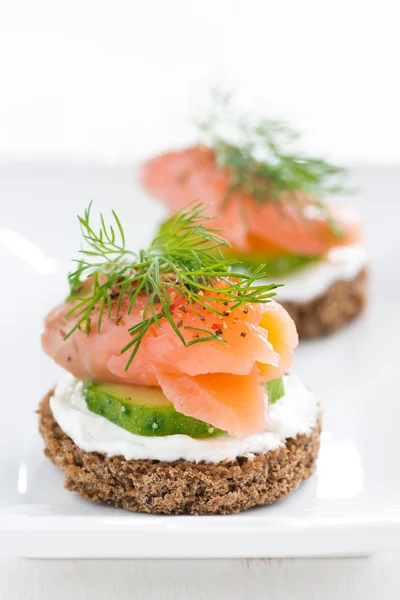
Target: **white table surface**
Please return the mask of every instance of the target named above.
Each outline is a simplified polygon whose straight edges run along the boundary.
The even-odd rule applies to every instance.
[[[36,560],[12,560],[0,562],[0,600],[7,600],[155,600],[260,600],[264,598],[275,600],[397,600],[400,596],[400,555],[382,554],[366,558],[309,560],[305,559],[283,560],[267,559],[255,560],[113,560],[66,560],[58,561]]]
[[[267,600],[290,599],[391,600],[400,598],[400,555],[386,553],[375,556],[349,559],[243,560],[131,560],[84,560],[68,560],[60,561],[4,559],[0,561],[0,600],[81,600],[162,599],[192,599],[203,598],[224,600],[269,598]],[[35,193],[46,193],[46,181],[55,178],[70,182],[72,193],[79,193],[85,203],[93,180],[104,195],[113,188],[117,195],[133,177],[132,169],[122,167],[116,177],[115,169],[93,167],[89,169],[58,167],[54,168],[0,165],[0,206],[8,198],[17,203],[19,196],[29,194],[34,202]],[[400,169],[372,167],[355,169],[355,182],[361,182],[371,193],[382,194],[382,181],[386,181],[400,190]]]

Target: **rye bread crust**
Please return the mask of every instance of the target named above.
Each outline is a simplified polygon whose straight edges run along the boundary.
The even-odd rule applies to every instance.
[[[265,454],[258,455],[252,460],[242,457],[216,464],[208,463],[194,463],[181,460],[170,462],[151,460],[127,460],[122,457],[107,457],[99,453],[83,451],[63,432],[54,419],[49,404],[52,390],[42,400],[39,407],[39,430],[44,439],[46,456],[65,473],[65,487],[92,501],[114,505],[136,512],[171,514],[211,515],[216,514],[234,514],[254,506],[270,504],[282,498],[298,487],[302,481],[313,473],[319,449],[321,424],[319,417],[317,426],[307,435],[301,435],[288,439],[285,446]]]
[[[325,336],[337,331],[358,316],[362,311],[366,303],[367,291],[366,293],[368,271],[365,266],[354,279],[347,281],[340,281],[333,284],[321,295],[307,302],[285,301],[281,302],[295,322],[300,339],[306,339]]]

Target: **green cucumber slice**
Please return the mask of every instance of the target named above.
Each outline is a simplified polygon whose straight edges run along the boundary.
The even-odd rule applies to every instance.
[[[103,416],[115,424],[132,433],[145,436],[165,436],[177,434],[182,434],[199,439],[216,437],[223,434],[223,431],[195,418],[185,416],[177,411],[164,395],[160,388],[140,386],[129,386],[106,383],[89,382],[84,385],[84,397],[89,410],[96,414]],[[264,385],[268,393],[269,404],[272,404],[284,395],[284,387],[282,377],[268,381]]]
[[[269,277],[277,277],[291,274],[299,271],[312,264],[319,262],[322,257],[318,256],[289,255],[271,258],[259,255],[240,255],[238,254],[234,257],[241,260],[246,267],[255,267],[265,263],[265,269]]]
[[[184,434],[194,438],[209,438],[219,436],[224,432],[204,422],[177,412],[173,406],[164,395],[160,388],[140,386],[128,386],[115,384],[90,382],[84,386],[84,397],[89,410],[104,417],[128,431],[135,434],[145,436],[165,436],[177,434]]]

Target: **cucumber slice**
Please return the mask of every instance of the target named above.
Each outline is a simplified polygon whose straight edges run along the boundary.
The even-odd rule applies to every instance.
[[[285,393],[283,381],[282,377],[277,378],[266,382],[264,385],[268,393],[268,400],[269,404],[273,404],[282,397],[283,397]]]
[[[129,386],[113,384],[92,382],[86,384],[84,388],[84,397],[89,410],[104,417],[128,431],[135,434],[145,436],[165,436],[177,434],[184,434],[194,438],[209,438],[219,436],[224,432],[204,422],[177,412],[173,406],[164,395],[160,388],[140,386]]]
[[[241,260],[246,267],[255,267],[265,263],[265,269],[269,277],[277,277],[294,273],[299,271],[310,265],[320,261],[321,257],[317,256],[287,255],[278,257],[270,258],[260,255],[252,255],[248,254],[240,255],[239,254],[234,257]]]

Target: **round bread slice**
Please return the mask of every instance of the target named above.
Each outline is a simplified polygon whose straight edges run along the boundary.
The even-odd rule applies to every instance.
[[[354,279],[335,282],[322,294],[309,301],[302,302],[286,300],[280,302],[289,313],[295,322],[300,339],[314,338],[328,335],[340,329],[359,315],[362,311],[366,303],[367,268],[365,266]]]
[[[308,435],[299,435],[286,441],[285,446],[253,458],[239,457],[234,461],[226,461],[218,463],[195,463],[182,460],[170,462],[154,460],[127,460],[122,457],[108,457],[102,454],[82,450],[62,431],[53,417],[49,403],[52,391],[43,398],[39,408],[39,430],[45,441],[45,453],[65,474],[65,487],[92,501],[114,505],[136,512],[171,514],[211,515],[218,514],[234,514],[257,505],[270,504],[282,498],[298,487],[302,481],[313,473],[319,449],[321,425],[320,416],[315,428]]]

